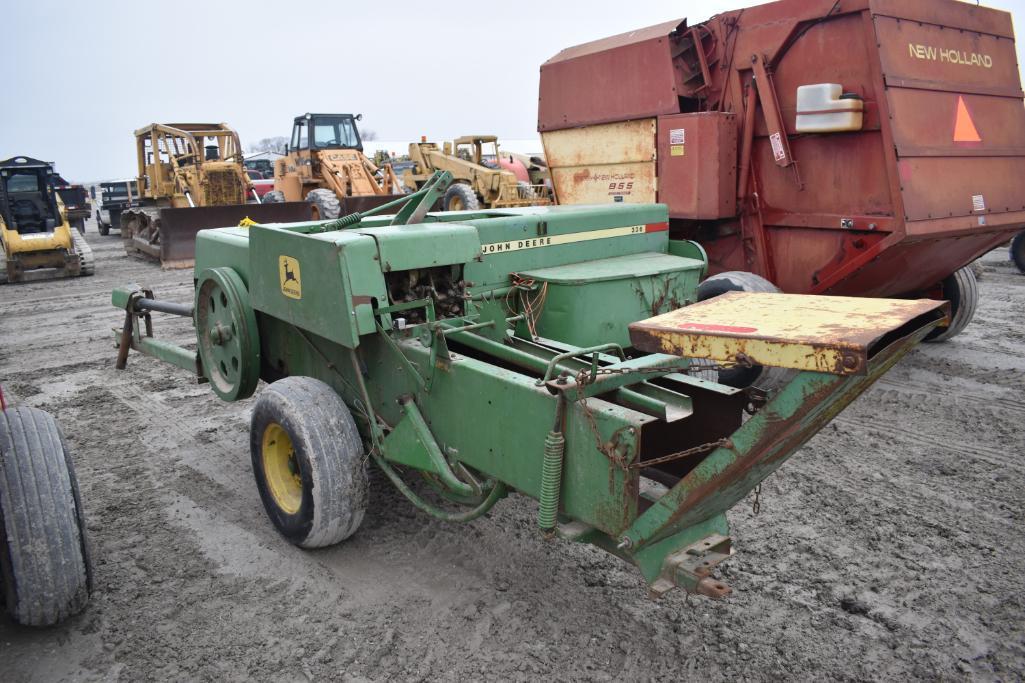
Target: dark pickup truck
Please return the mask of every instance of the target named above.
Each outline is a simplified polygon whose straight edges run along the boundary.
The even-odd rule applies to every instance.
[[[89,194],[84,186],[70,183],[58,175],[53,178],[53,187],[64,205],[67,219],[70,225],[78,230],[80,234],[85,234],[85,221],[91,215],[92,210],[89,198]]]

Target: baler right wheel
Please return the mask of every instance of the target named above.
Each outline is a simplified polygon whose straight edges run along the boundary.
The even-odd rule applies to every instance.
[[[266,193],[262,198],[262,203],[285,203],[285,198],[284,193],[281,191],[273,190]]]
[[[304,548],[319,548],[339,543],[354,534],[363,520],[368,500],[368,481],[367,462],[359,433],[349,410],[336,392],[324,382],[310,377],[292,376],[272,383],[260,394],[252,413],[250,439],[252,463],[257,484],[265,509],[278,531],[294,544]]]
[[[453,183],[444,194],[442,204],[444,211],[479,210],[480,204],[477,196],[472,188],[464,183]]]
[[[1013,238],[1010,248],[1010,258],[1019,270],[1025,275],[1025,231],[1022,231]]]
[[[313,220],[331,220],[339,217],[341,208],[339,200],[333,191],[321,188],[309,191],[305,200],[310,203]]]
[[[949,301],[951,306],[951,317],[950,324],[946,327],[937,327],[925,337],[924,342],[946,342],[964,330],[974,316],[979,298],[977,281],[971,266],[966,266],[953,273],[944,280],[942,284],[943,297]]]

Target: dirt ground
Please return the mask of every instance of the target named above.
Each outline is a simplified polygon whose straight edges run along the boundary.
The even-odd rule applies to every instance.
[[[284,542],[265,516],[252,478],[247,434],[251,401],[225,404],[182,371],[133,355],[127,372],[115,371],[112,330],[122,319],[109,302],[112,285],[135,282],[151,285],[159,297],[187,301],[191,293],[190,271],[167,271],[126,257],[118,237],[100,237],[91,223],[87,237],[97,253],[97,274],[89,279],[0,287],[0,377],[14,400],[55,412],[72,444],[96,559],[97,589],[86,612],[55,629],[21,629],[0,617],[0,676],[6,681],[104,680],[525,679],[949,678],[1020,679],[1025,673],[1025,397],[1025,282],[1000,250],[985,257],[978,314],[969,329],[949,344],[920,346],[764,484],[758,516],[747,501],[730,513],[737,553],[720,571],[735,593],[720,602],[675,593],[653,602],[635,569],[593,548],[539,538],[532,500],[510,498],[486,517],[465,525],[437,522],[418,512],[380,478],[372,477],[371,506],[363,527],[351,540],[331,549],[307,553]],[[193,340],[188,321],[161,316],[155,321],[158,334],[181,344]]]

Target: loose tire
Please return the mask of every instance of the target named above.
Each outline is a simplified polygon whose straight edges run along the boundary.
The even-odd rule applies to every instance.
[[[480,209],[480,203],[477,196],[471,187],[463,183],[453,183],[444,194],[443,201],[443,210],[448,211],[475,210]]]
[[[943,298],[950,302],[951,310],[951,318],[949,326],[936,328],[925,337],[926,342],[946,342],[964,330],[971,321],[977,308],[978,298],[978,287],[976,278],[970,266],[959,269],[942,282]]]
[[[1010,248],[1010,257],[1012,261],[1021,273],[1025,274],[1025,231],[1017,234],[1012,240]]]
[[[328,220],[338,218],[340,214],[340,203],[333,191],[326,189],[316,189],[309,192],[306,197],[306,201],[311,204],[312,215],[314,220]]]
[[[767,390],[778,389],[792,377],[793,372],[787,369],[758,366],[749,368],[739,367],[726,370],[707,370],[697,373],[699,377],[737,388],[755,386]],[[761,276],[746,271],[727,271],[708,278],[699,285],[697,293],[697,301],[703,301],[731,291],[770,293],[780,293],[779,288]],[[698,361],[698,365],[709,364],[705,361]]]
[[[304,548],[319,548],[341,542],[355,533],[364,518],[368,497],[368,472],[361,439],[349,410],[335,391],[322,381],[307,377],[293,376],[271,383],[259,396],[252,414],[250,440],[253,469],[258,489],[268,515],[278,531],[294,544]]]
[[[266,193],[261,199],[262,203],[285,203],[285,197],[283,192],[275,190],[273,190]]]
[[[33,626],[52,625],[83,610],[92,590],[92,572],[85,526],[77,483],[69,452],[56,420],[48,413],[29,407],[14,407],[0,413],[0,583],[7,612],[16,623]]]

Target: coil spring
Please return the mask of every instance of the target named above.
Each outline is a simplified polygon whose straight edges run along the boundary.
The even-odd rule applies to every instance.
[[[544,533],[551,533],[556,526],[559,503],[565,446],[565,439],[562,433],[553,430],[548,433],[545,440],[541,486],[539,501],[538,526]]]

